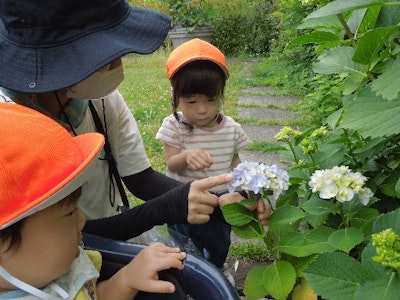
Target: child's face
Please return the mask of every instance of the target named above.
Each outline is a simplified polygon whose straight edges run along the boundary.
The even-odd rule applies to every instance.
[[[214,98],[210,98],[203,94],[194,94],[188,97],[179,97],[179,106],[183,114],[187,121],[194,125],[201,126],[207,126],[213,124],[220,107],[220,99]]]
[[[21,231],[21,243],[17,249],[4,252],[1,244],[0,247],[0,263],[10,274],[27,283],[38,288],[44,287],[68,271],[72,263],[79,254],[79,250],[78,246],[81,242],[81,231],[85,223],[85,218],[77,207],[77,199],[63,203],[57,203],[30,216],[25,219]],[[11,289],[16,289],[0,279],[0,290]]]

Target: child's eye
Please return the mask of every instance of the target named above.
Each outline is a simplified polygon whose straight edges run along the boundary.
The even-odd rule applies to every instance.
[[[209,101],[210,102],[214,102],[218,100],[215,98],[209,98],[208,102]]]
[[[73,216],[74,216],[78,209],[79,208],[74,208],[76,209],[71,210],[67,213],[65,215],[66,217]]]

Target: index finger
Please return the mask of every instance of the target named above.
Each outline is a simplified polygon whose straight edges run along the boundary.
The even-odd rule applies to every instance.
[[[228,173],[224,173],[224,174],[219,175],[206,178],[199,180],[194,181],[192,184],[196,185],[196,187],[204,191],[208,190],[216,186],[224,184],[231,182],[233,178],[232,174]]]

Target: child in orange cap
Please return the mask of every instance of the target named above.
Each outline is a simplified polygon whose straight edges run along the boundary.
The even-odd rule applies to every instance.
[[[157,139],[163,142],[164,150],[167,166],[167,175],[182,182],[203,178],[229,172],[240,163],[238,152],[251,143],[239,124],[230,117],[223,114],[221,108],[224,98],[225,83],[229,76],[224,54],[217,48],[211,44],[200,39],[193,39],[181,45],[172,51],[166,63],[167,74],[172,86],[172,100],[173,114],[165,118],[156,136]],[[218,267],[223,269],[232,283],[233,279],[228,273],[225,261],[230,247],[230,225],[226,223],[222,216],[203,225],[175,225],[170,228],[190,237],[206,258]],[[212,191],[221,192],[226,190],[226,186],[220,186]],[[221,213],[218,209],[216,213]]]
[[[81,232],[86,219],[77,207],[81,188],[92,171],[93,162],[104,145],[104,137],[98,133],[90,133],[73,137],[60,125],[43,114],[19,105],[1,103],[0,108],[0,137],[2,142],[0,160],[0,299],[32,299],[32,297],[43,299],[132,299],[139,290],[161,293],[173,293],[174,285],[169,282],[157,280],[157,272],[171,267],[183,269],[182,261],[186,255],[177,249],[168,247],[160,243],[153,244],[142,251],[127,265],[108,280],[95,284],[101,262],[100,252],[92,251],[89,256],[80,246],[81,240]]]

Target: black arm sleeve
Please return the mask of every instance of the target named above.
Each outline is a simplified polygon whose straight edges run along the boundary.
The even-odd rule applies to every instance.
[[[113,239],[122,240],[126,240],[139,235],[157,225],[168,224],[178,224],[187,223],[188,207],[188,195],[190,187],[190,183],[184,184],[180,183],[177,187],[168,191],[160,196],[128,210],[118,215],[110,217],[95,220],[87,221],[83,230],[85,232]]]
[[[150,167],[139,173],[132,175],[124,177],[122,179],[125,185],[130,192],[137,197],[141,199],[146,201],[154,198],[159,196],[176,187],[183,184],[161,173],[155,171]]]

